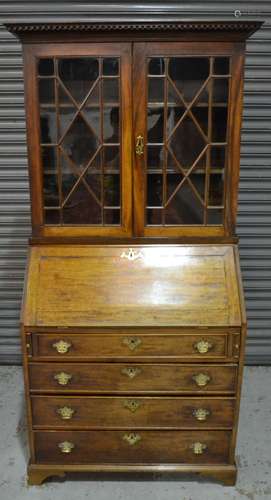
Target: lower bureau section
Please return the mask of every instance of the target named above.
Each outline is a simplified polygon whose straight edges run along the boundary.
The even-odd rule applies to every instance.
[[[215,397],[209,398],[189,397],[121,397],[85,396],[81,397],[75,396],[32,396],[31,400],[32,412],[32,419],[34,428],[42,427],[75,428],[140,428],[144,427],[151,428],[215,428],[232,427],[235,403],[235,398],[227,398]]]
[[[100,464],[104,463],[149,464],[183,464],[227,464],[229,457],[231,431],[210,431],[206,433],[199,431],[140,431],[132,432],[126,430],[116,431],[98,431],[38,431],[34,432],[36,463],[57,464],[76,464],[93,463]]]

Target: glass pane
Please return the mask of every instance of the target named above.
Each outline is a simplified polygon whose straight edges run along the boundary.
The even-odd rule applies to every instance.
[[[58,178],[57,174],[51,173],[44,171],[43,178],[43,188],[44,206],[47,207],[55,207],[59,206],[59,197],[58,182]]]
[[[163,75],[165,72],[165,68],[164,59],[162,58],[153,58],[149,60],[149,66],[148,70],[150,75]]]
[[[210,225],[222,225],[223,223],[223,210],[221,209],[209,209],[207,212],[207,224]]]
[[[119,108],[117,107],[108,107],[104,109],[104,127],[103,131],[104,137],[104,142],[111,143],[118,143],[119,141]]]
[[[119,60],[116,58],[104,58],[103,61],[103,75],[106,76],[114,76],[119,74]]]
[[[39,100],[40,104],[55,104],[55,90],[54,88],[55,84],[55,80],[53,79],[40,79],[39,82]]]
[[[60,78],[64,84],[75,100],[79,103],[83,102],[82,101],[90,90],[93,84],[99,75],[99,63],[97,58],[90,58],[86,57],[84,58],[74,58],[60,59],[58,63],[58,73]]]
[[[147,204],[149,207],[154,206],[162,206],[163,179],[162,175],[156,174],[150,174],[148,175],[147,184]]]
[[[104,168],[107,170],[119,170],[120,159],[119,154],[119,146],[108,146],[104,147]]]
[[[174,57],[170,58],[169,65],[169,75],[181,94],[182,94],[186,102],[190,102],[194,97],[199,90],[202,85],[209,75],[209,59],[201,57]]]
[[[223,204],[223,195],[224,181],[224,177],[222,173],[211,173],[209,181],[209,198],[208,202],[209,206],[222,206]]]
[[[214,62],[214,66],[213,73],[219,75],[224,75],[229,74],[229,58],[225,57],[226,58],[221,57],[219,58],[215,58]]]
[[[196,126],[193,120],[187,115],[182,121],[175,131],[170,140],[170,146],[174,154],[180,165],[186,168],[190,166],[194,163],[198,156],[201,152],[206,144],[200,132]]]
[[[51,108],[47,108],[43,107],[40,111],[40,119],[41,139],[41,143],[45,144],[56,143],[57,141],[57,136],[56,115],[55,110]]]
[[[118,104],[119,100],[119,79],[117,78],[112,78],[108,79],[104,79],[103,82],[103,99],[105,103],[112,102]]]
[[[212,146],[211,149],[211,167],[212,169],[223,168],[225,164],[225,147],[220,147]]]
[[[164,102],[164,79],[162,78],[149,78],[148,95],[148,101],[151,102],[155,102],[159,103]]]
[[[148,142],[151,143],[159,143],[163,142],[163,135],[164,113],[164,108],[162,107],[160,108],[148,108]]]
[[[183,185],[179,191],[169,204],[165,211],[165,218],[166,224],[171,225],[181,225],[188,224],[192,225],[199,224],[203,224],[203,207],[195,195],[186,180]]]
[[[63,222],[67,224],[101,224],[101,208],[97,203],[94,198],[89,192],[83,183],[79,183],[78,187],[74,190],[66,204],[63,208]],[[94,187],[95,180],[92,177],[91,182],[92,187]],[[95,181],[98,183],[98,180]]]
[[[167,202],[168,202],[170,197],[174,194],[175,197],[179,191],[180,188],[181,190],[181,183],[184,179],[184,175],[179,171],[175,171],[175,173],[171,173],[167,174],[166,180]]]
[[[119,225],[120,223],[120,210],[118,209],[104,209],[104,224],[109,225]]]
[[[74,120],[71,126],[62,143],[64,149],[68,155],[73,161],[80,169],[84,167],[90,160],[94,154],[97,149],[98,145],[98,141],[96,137],[91,129],[86,123],[80,115]]]
[[[119,175],[104,175],[104,205],[113,207],[116,206],[120,206],[120,184]]]
[[[39,62],[38,67],[38,71],[39,75],[44,76],[49,76],[54,74],[54,63],[53,59],[40,59]]]
[[[160,209],[147,209],[147,225],[161,225],[162,223],[162,210]]]
[[[147,165],[148,169],[157,169],[161,170],[163,167],[163,148],[160,146],[148,146],[147,153]]]
[[[60,211],[58,210],[45,210],[44,213],[45,220],[45,224],[50,225],[58,225],[60,222]]]
[[[192,112],[194,117],[196,120],[196,121],[201,128],[201,129],[206,136],[208,135],[208,107],[203,107],[193,106],[192,108]]]
[[[44,168],[48,168],[55,169],[56,165],[56,149],[55,147],[43,146],[41,148],[41,160],[43,167]]]
[[[212,109],[212,141],[215,142],[226,142],[227,120],[227,108],[225,107],[217,107]]]
[[[227,103],[228,99],[228,79],[220,78],[218,79],[213,79],[213,102],[216,102]]]

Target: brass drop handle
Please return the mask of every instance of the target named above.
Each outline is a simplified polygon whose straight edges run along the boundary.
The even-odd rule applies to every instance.
[[[213,344],[203,339],[202,339],[193,345],[194,349],[197,350],[200,354],[204,354],[209,353],[207,352],[213,348]]]
[[[121,370],[121,372],[122,374],[127,376],[131,379],[132,379],[141,373],[143,371],[139,368],[135,367],[126,367]]]
[[[132,351],[133,351],[142,344],[142,342],[140,338],[136,337],[125,337],[122,342],[123,342],[124,345],[128,346],[128,348]]]
[[[142,135],[138,135],[136,138],[136,143],[135,150],[137,155],[140,156],[144,154],[144,137]]]
[[[74,443],[67,441],[66,441],[59,443],[58,446],[60,449],[62,453],[67,453],[65,454],[71,453],[71,452],[75,446]]]
[[[142,439],[140,435],[136,433],[130,433],[128,434],[124,434],[123,436],[123,440],[127,442],[129,445],[133,446],[139,442]]]
[[[129,410],[133,413],[135,413],[141,405],[140,401],[132,399],[131,400],[129,399],[130,400],[125,400],[123,404],[124,408],[130,409]]]
[[[200,455],[204,453],[207,449],[207,445],[203,443],[199,442],[196,442],[192,444],[191,447],[190,447],[195,455]]]
[[[66,406],[65,406],[57,409],[57,414],[64,420],[68,420],[72,418],[75,412],[75,410],[70,407]]]
[[[72,345],[72,344],[64,340],[59,340],[59,341],[52,344],[53,348],[55,348],[58,353],[63,354],[67,353]]]
[[[192,415],[199,421],[206,421],[208,416],[210,416],[210,412],[211,413],[208,409],[202,408],[197,408],[199,409],[195,409],[192,411]]]
[[[61,372],[54,375],[54,379],[58,382],[59,385],[63,385],[63,386],[68,384],[72,378],[72,375],[64,372]]]
[[[203,387],[205,386],[210,382],[211,378],[209,375],[202,373],[198,373],[200,374],[197,374],[192,377],[193,381],[198,385],[196,386]]]

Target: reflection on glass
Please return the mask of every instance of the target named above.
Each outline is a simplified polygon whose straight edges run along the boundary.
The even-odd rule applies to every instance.
[[[221,209],[210,209],[208,210],[207,223],[209,225],[222,225],[223,223],[223,210]]]
[[[186,181],[176,195],[169,204],[165,211],[165,218],[166,224],[171,225],[187,225],[203,224],[203,208],[200,202]]]
[[[119,170],[120,159],[119,152],[119,146],[108,146],[104,147],[104,168],[107,170]]]
[[[149,102],[153,102],[160,103],[164,101],[164,79],[162,78],[149,78],[148,93],[148,100]]]
[[[112,78],[108,79],[103,79],[103,99],[105,103],[118,103],[119,99],[119,82],[118,78]]]
[[[114,174],[116,175],[104,175],[104,202],[105,206],[120,206],[120,186],[119,175]]]
[[[38,68],[38,72],[40,76],[50,76],[54,74],[54,63],[53,59],[45,58],[47,59],[40,59],[39,61]]]
[[[54,79],[40,79],[39,82],[39,100],[40,104],[55,104],[55,94],[54,83]]]
[[[170,140],[170,146],[176,158],[182,166],[186,168],[194,163],[197,158],[206,144],[202,136],[191,117],[186,116],[177,128],[172,136]]]
[[[60,214],[59,210],[54,210],[50,209],[52,210],[46,210],[44,211],[45,223],[47,225],[58,225],[60,222]]]
[[[103,75],[106,76],[115,76],[119,74],[119,62],[118,58],[104,58],[103,61]]]
[[[151,207],[152,206],[161,206],[162,204],[162,196],[163,182],[162,175],[158,174],[150,174],[148,175],[147,184],[147,205]]]
[[[162,210],[160,209],[156,209],[152,208],[154,209],[147,209],[147,225],[161,225],[162,223]]]
[[[213,102],[217,103],[215,102],[227,103],[228,99],[228,79],[220,78],[218,79],[213,79]]]
[[[43,107],[40,111],[40,127],[41,139],[41,143],[45,144],[56,143],[57,141],[56,113],[54,109],[50,108]]]
[[[75,119],[65,137],[62,143],[63,147],[67,154],[72,160],[80,169],[86,165],[90,160],[94,154],[97,149],[97,139],[91,129],[82,118],[79,114]]]
[[[160,146],[148,146],[147,155],[147,163],[148,169],[162,169],[163,165],[163,148]]]
[[[209,59],[201,57],[174,57],[170,58],[169,65],[169,76],[183,96],[186,102],[190,102],[199,90],[202,85],[209,75]]]
[[[119,108],[117,107],[106,107],[108,108],[104,108],[104,131],[103,129],[104,137],[104,142],[109,143],[118,143],[119,141]]]
[[[159,143],[163,142],[163,127],[164,113],[164,109],[163,107],[159,108],[150,108],[149,106],[148,111],[148,142],[151,143]]]
[[[89,192],[87,188],[84,183],[79,183],[72,193],[68,200],[63,209],[63,222],[67,224],[101,224],[101,211],[99,206],[93,197]],[[99,176],[95,176],[97,177],[91,179],[91,189],[98,191],[99,189]]]
[[[149,65],[148,69],[149,75],[163,75],[165,72],[165,66],[163,58],[156,57],[149,60]]]
[[[56,148],[54,147],[46,146],[42,146],[41,149],[41,159],[42,165],[44,169],[51,168],[55,169],[56,165]]]
[[[99,75],[99,64],[98,59],[85,57],[86,58],[74,58],[60,59],[58,63],[58,73],[60,78],[64,84],[75,100],[79,103],[85,98],[87,94],[90,90],[93,84]]]
[[[212,206],[219,206],[223,205],[223,193],[224,183],[223,174],[219,173],[211,173],[209,181],[209,205]]]
[[[225,147],[221,146],[212,146],[211,149],[211,165],[212,169],[219,168],[223,168],[225,164]]]
[[[107,225],[119,225],[120,223],[120,209],[104,209],[104,224]]]

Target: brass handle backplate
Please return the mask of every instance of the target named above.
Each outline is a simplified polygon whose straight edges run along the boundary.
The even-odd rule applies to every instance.
[[[203,387],[207,385],[210,382],[211,378],[209,375],[202,373],[201,373],[194,375],[192,378],[199,387]]]
[[[141,345],[142,341],[137,337],[125,337],[123,340],[123,344],[129,347],[130,350],[133,351],[138,347]]]
[[[64,372],[61,372],[54,375],[54,379],[58,382],[59,385],[67,385],[70,381],[72,379],[72,375]]]
[[[75,412],[75,410],[70,407],[66,406],[65,406],[57,409],[57,414],[64,420],[68,420],[72,418]]]
[[[141,440],[141,436],[139,434],[135,433],[130,433],[128,434],[124,434],[123,436],[123,440],[127,442],[128,442],[128,444],[132,446],[136,444]]]
[[[193,409],[192,415],[199,421],[206,421],[208,416],[210,416],[210,411],[207,409],[203,408]]]
[[[132,400],[128,399],[130,400],[125,400],[123,404],[124,408],[130,409],[129,410],[134,414],[141,405],[140,401],[131,399]]]
[[[203,443],[199,442],[196,442],[192,444],[191,447],[190,447],[195,455],[200,455],[204,453],[207,449],[207,445]]]
[[[122,375],[123,374],[126,375],[131,379],[132,379],[141,373],[143,371],[139,368],[135,367],[126,367],[121,370]]]
[[[64,340],[59,340],[59,341],[52,344],[53,348],[55,348],[58,353],[63,354],[67,353],[69,350],[72,344]]]
[[[194,344],[194,349],[196,350],[201,354],[205,354],[210,350],[213,348],[213,344],[203,339],[201,339],[201,340]]]
[[[136,138],[136,143],[135,150],[137,155],[143,155],[144,151],[144,139],[142,135],[138,135]]]
[[[66,441],[59,443],[58,446],[60,449],[62,453],[71,453],[75,445],[74,444],[74,443],[67,441]]]

